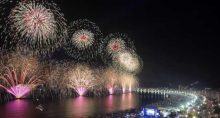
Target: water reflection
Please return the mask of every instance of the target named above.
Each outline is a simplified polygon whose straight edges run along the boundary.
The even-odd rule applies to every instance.
[[[1,117],[6,118],[30,118],[30,113],[31,109],[30,108],[32,104],[30,102],[23,100],[14,100],[16,101],[12,101],[6,104],[5,107],[0,109],[1,112],[0,113]]]
[[[33,103],[33,101],[21,100],[17,100],[9,102],[3,105],[0,105],[0,117],[7,118],[75,118],[82,117],[95,116],[96,114],[105,113],[109,113],[136,108],[137,108],[146,104],[147,100],[149,104],[150,102],[146,99],[142,98],[141,99],[139,95],[135,94],[125,94],[121,95],[112,95],[105,97],[97,97],[93,98],[89,97],[83,97],[83,96],[71,99],[64,100],[58,101],[52,101]],[[43,106],[44,110],[42,111],[37,110],[36,107],[40,104]]]
[[[92,116],[99,113],[109,113],[118,111],[123,110],[125,110],[138,107],[139,104],[137,95],[133,94],[125,94],[121,95],[112,95],[102,98],[90,98],[81,96],[75,99],[68,100],[67,105],[68,112],[69,116],[78,117],[82,116],[80,117]]]

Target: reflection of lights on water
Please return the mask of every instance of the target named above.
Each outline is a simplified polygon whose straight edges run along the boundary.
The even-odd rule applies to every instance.
[[[115,95],[111,95],[101,98],[90,98],[82,96],[76,97],[78,98],[68,100],[68,103],[66,103],[68,111],[67,114],[72,117],[82,117],[82,115],[86,117],[87,116],[94,116],[95,114],[102,113],[111,113],[119,111],[122,111],[133,108],[137,108],[139,106],[138,101],[138,97],[135,95],[137,94],[127,93],[129,94]]]
[[[32,110],[30,109],[35,107],[31,106],[30,107],[30,102],[29,102],[25,100],[18,99],[7,103],[5,109],[5,117],[4,114],[3,115],[2,113],[0,117],[3,118],[30,118],[30,116],[28,116],[30,111]]]
[[[113,95],[109,95],[106,100],[105,103],[106,107],[111,108],[113,108],[114,102]],[[114,109],[109,110],[112,111]]]
[[[11,110],[18,110],[21,109],[19,108],[26,109],[28,105],[28,102],[23,100],[18,100],[20,99],[13,101],[12,101],[7,104],[6,107],[7,108]]]

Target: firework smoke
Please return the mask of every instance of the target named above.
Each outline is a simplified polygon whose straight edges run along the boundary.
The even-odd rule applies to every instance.
[[[125,51],[121,51],[116,54],[115,55],[113,58],[113,65],[114,67],[120,69],[118,70],[124,71],[130,73],[136,74],[137,73],[141,70],[142,64],[141,60],[137,54],[136,55],[134,51],[124,50]]]

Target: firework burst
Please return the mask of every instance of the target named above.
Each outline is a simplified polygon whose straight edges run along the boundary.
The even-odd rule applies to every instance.
[[[121,51],[114,55],[113,60],[113,66],[121,71],[125,71],[126,72],[135,74],[139,72],[141,69],[142,65],[141,60],[137,54],[134,51],[124,50],[122,51]]]
[[[25,70],[21,70],[20,74],[14,67],[5,67],[5,73],[0,78],[1,81],[2,79],[2,84],[0,84],[0,87],[4,88],[6,91],[16,97],[17,99],[26,97],[27,94],[33,89],[42,83],[42,81],[38,78],[39,77],[33,76],[29,78],[27,76],[28,73],[26,69]]]
[[[67,32],[66,29],[66,25],[64,17],[63,19],[63,14],[60,13],[58,7],[52,2],[37,0],[32,0],[30,1],[23,1],[16,3],[15,7],[12,9],[10,13],[6,22],[7,27],[5,28],[5,32],[9,34],[10,38],[12,39],[11,42],[13,42],[17,44],[18,49],[22,49],[21,50],[26,52],[31,51],[38,53],[44,53],[48,51],[51,51],[60,46],[64,40]]]
[[[72,41],[78,49],[82,50],[85,49],[93,44],[94,40],[94,34],[89,31],[84,30],[80,30],[78,31],[77,31],[73,34],[72,39]]]
[[[36,74],[35,69],[37,69],[37,64],[36,59],[28,57],[24,57],[18,53],[13,53],[7,55],[2,59],[3,61],[0,65],[4,67],[1,69],[0,86],[0,87],[4,88],[7,92],[13,95],[17,98],[23,98],[33,89],[39,85],[42,84],[43,81],[39,79],[41,77]],[[6,62],[3,62],[5,61],[6,59]]]
[[[68,29],[69,38],[68,43],[68,44],[66,47],[67,54],[71,56],[73,58],[77,60],[90,61],[88,60],[94,59],[96,58],[100,51],[99,47],[103,44],[102,39],[102,34],[99,28],[92,22],[88,20],[85,19],[81,20],[81,19],[71,23]]]
[[[105,38],[104,42],[106,43],[103,44],[102,51],[103,49],[102,53],[103,53],[102,57],[103,61],[107,64],[112,64],[109,62],[112,62],[112,59],[115,55],[116,54],[121,51],[125,50],[127,48],[131,48],[129,49],[135,50],[134,44],[133,43],[130,39],[126,34],[116,33],[114,33],[109,35]]]
[[[114,54],[125,49],[125,41],[119,38],[115,39],[111,39],[108,44],[106,48],[107,48],[107,51],[109,55]]]
[[[92,87],[93,87],[97,84],[96,81],[95,74],[93,70],[89,67],[86,65],[78,65],[76,66],[68,72],[67,77],[67,83],[69,87],[74,89],[80,96],[85,94],[86,91]]]

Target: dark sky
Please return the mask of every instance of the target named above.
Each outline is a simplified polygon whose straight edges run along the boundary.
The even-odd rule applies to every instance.
[[[67,0],[55,0],[61,8],[62,11],[69,22],[77,19],[86,18],[96,23],[101,29],[105,36],[111,33],[117,32],[126,33],[134,40],[137,48],[137,52],[142,58],[144,62],[144,67],[142,72],[138,76],[140,79],[141,86],[152,87],[157,87],[161,86],[165,87],[170,86],[174,87],[180,84],[186,85],[196,81],[201,81],[196,87],[210,87],[219,88],[220,78],[220,52],[219,54],[220,48],[220,38],[217,31],[219,28],[219,20],[218,4],[206,1],[204,2],[182,2],[178,0],[174,1],[142,0]]]
[[[220,55],[219,38],[217,30],[219,27],[219,15],[217,3],[208,3],[208,1],[202,2],[172,2],[153,0],[96,0],[87,0],[89,1],[81,0],[76,1],[74,0],[57,0],[57,1],[69,22],[81,18],[86,18],[96,23],[101,29],[105,36],[110,33],[117,32],[127,33],[135,42],[138,54],[143,58],[144,66],[142,73],[138,74],[142,86],[154,87],[163,86],[177,86],[177,84],[181,84],[186,85],[192,82],[199,81],[201,82],[196,87],[212,87],[219,88],[220,79]]]

